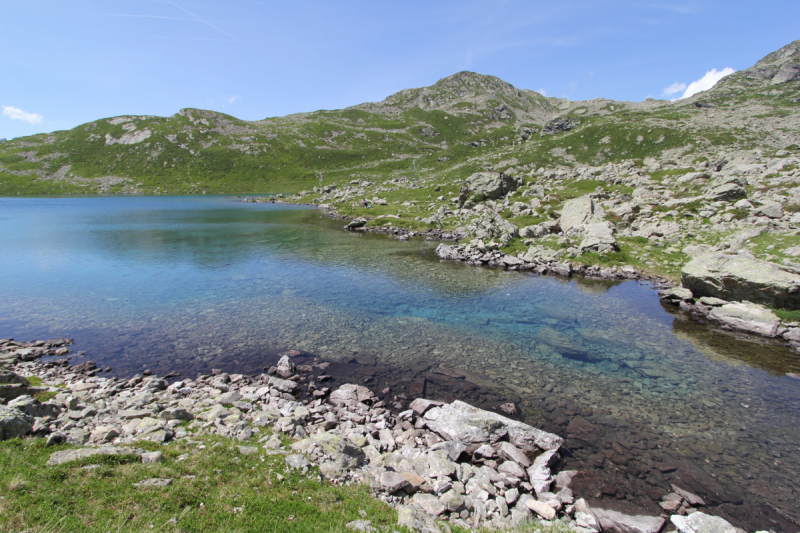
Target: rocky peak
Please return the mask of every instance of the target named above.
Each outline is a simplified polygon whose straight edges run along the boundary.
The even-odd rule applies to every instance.
[[[723,89],[740,88],[758,88],[785,84],[791,82],[800,80],[800,40],[797,40],[769,54],[757,62],[754,66],[728,76],[720,81],[715,88]]]
[[[367,104],[373,112],[404,110],[417,107],[427,110],[438,109],[454,114],[473,113],[486,113],[495,120],[523,120],[543,123],[547,119],[551,118],[554,108],[548,99],[538,93],[528,90],[521,90],[494,76],[489,76],[467,71],[462,71],[437,81],[433,86],[403,90],[390,96],[378,104]]]

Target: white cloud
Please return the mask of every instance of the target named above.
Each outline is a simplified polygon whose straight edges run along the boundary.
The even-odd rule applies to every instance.
[[[724,77],[730,75],[736,71],[728,66],[720,71],[718,71],[714,68],[706,73],[703,77],[689,84],[681,98],[686,98],[711,88]]]
[[[12,106],[2,106],[3,111],[2,114],[14,120],[18,120],[27,122],[31,124],[37,124],[41,122],[43,118],[41,115],[34,113],[29,113]]]
[[[230,96],[226,97],[226,100],[228,104],[232,104],[234,103],[241,98],[241,97],[237,95],[232,95],[234,96]]]
[[[540,88],[538,91],[541,95],[546,96],[547,96],[545,88]]]
[[[670,96],[682,91],[684,91],[688,86],[684,83],[675,82],[669,86],[664,89],[662,94],[665,96]]]

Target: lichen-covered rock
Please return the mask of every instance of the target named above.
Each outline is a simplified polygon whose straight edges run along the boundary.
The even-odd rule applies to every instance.
[[[710,252],[696,257],[683,267],[681,277],[682,285],[690,290],[695,297],[710,296],[727,300],[748,301],[773,307],[791,309],[800,309],[800,275],[786,269],[777,264],[760,260],[745,252],[730,254],[719,252]]]

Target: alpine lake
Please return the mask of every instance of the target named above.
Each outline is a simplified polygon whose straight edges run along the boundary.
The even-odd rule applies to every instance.
[[[800,381],[786,374],[800,372],[800,356],[776,343],[717,330],[664,307],[649,282],[617,282],[559,278],[440,262],[434,253],[437,243],[416,237],[405,243],[386,236],[342,231],[343,221],[329,218],[315,208],[243,202],[235,197],[89,197],[85,198],[0,198],[0,337],[30,340],[65,336],[76,339],[70,363],[93,361],[111,376],[125,377],[149,369],[161,377],[173,371],[186,378],[218,368],[230,373],[260,373],[287,350],[298,350],[297,363],[318,358],[332,362],[330,387],[347,382],[363,384],[391,399],[398,396],[464,401],[490,410],[506,402],[516,402],[521,420],[566,438],[560,469],[581,470],[571,486],[578,497],[613,500],[659,515],[658,502],[674,483],[703,497],[711,510],[747,530],[799,531],[800,513]]]

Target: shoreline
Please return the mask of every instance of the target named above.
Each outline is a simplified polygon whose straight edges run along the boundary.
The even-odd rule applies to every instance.
[[[513,255],[497,250],[467,250],[454,232],[442,230],[431,230],[423,232],[396,227],[376,228],[366,226],[367,219],[338,214],[330,205],[301,204],[316,207],[330,218],[352,221],[343,227],[344,231],[363,232],[387,235],[402,241],[415,237],[424,237],[428,240],[448,241],[455,244],[441,243],[434,252],[443,261],[452,261],[472,266],[495,268],[511,271],[528,272],[540,275],[553,275],[568,279],[575,275],[591,280],[648,281],[658,293],[661,301],[701,324],[718,329],[771,340],[800,353],[800,322],[784,322],[767,308],[747,301],[727,300],[705,297],[696,298],[681,283],[660,275],[642,272],[630,266],[616,265],[605,267],[597,264],[590,266],[579,263],[553,261],[525,258],[523,254]],[[757,306],[752,313],[733,312],[733,316],[713,312],[718,308],[728,304]]]
[[[637,524],[644,531],[658,533],[671,521],[679,529],[688,520],[704,520],[704,498],[673,484],[672,491],[662,496],[659,515],[630,514],[612,500],[581,498],[569,488],[582,477],[579,471],[557,471],[564,439],[513,419],[517,407],[513,403],[500,406],[501,413],[478,409],[457,400],[447,403],[401,395],[387,403],[362,385],[344,384],[334,390],[325,386],[325,372],[332,364],[319,359],[312,365],[295,365],[293,359],[303,354],[294,350],[283,354],[278,364],[259,375],[226,374],[222,371],[170,383],[148,372],[122,380],[100,377],[92,362],[70,366],[66,360],[42,361],[51,350],[65,356],[70,339],[56,339],[51,343],[34,343],[29,347],[5,339],[0,345],[7,355],[11,347],[19,359],[6,358],[5,369],[13,372],[4,384],[4,437],[31,435],[47,438],[48,445],[72,444],[86,451],[57,450],[47,464],[58,464],[97,454],[118,453],[139,441],[168,444],[208,434],[238,440],[241,454],[284,455],[287,467],[307,471],[316,466],[325,481],[335,484],[367,483],[376,497],[398,509],[399,524],[423,531],[438,531],[437,520],[462,527],[513,527],[535,517],[550,525],[557,518],[579,533],[614,531]],[[33,387],[13,375],[40,378],[42,387]],[[292,438],[295,443],[287,447],[280,444],[279,434]],[[142,454],[143,463],[156,456]],[[37,394],[44,402],[31,398]]]

